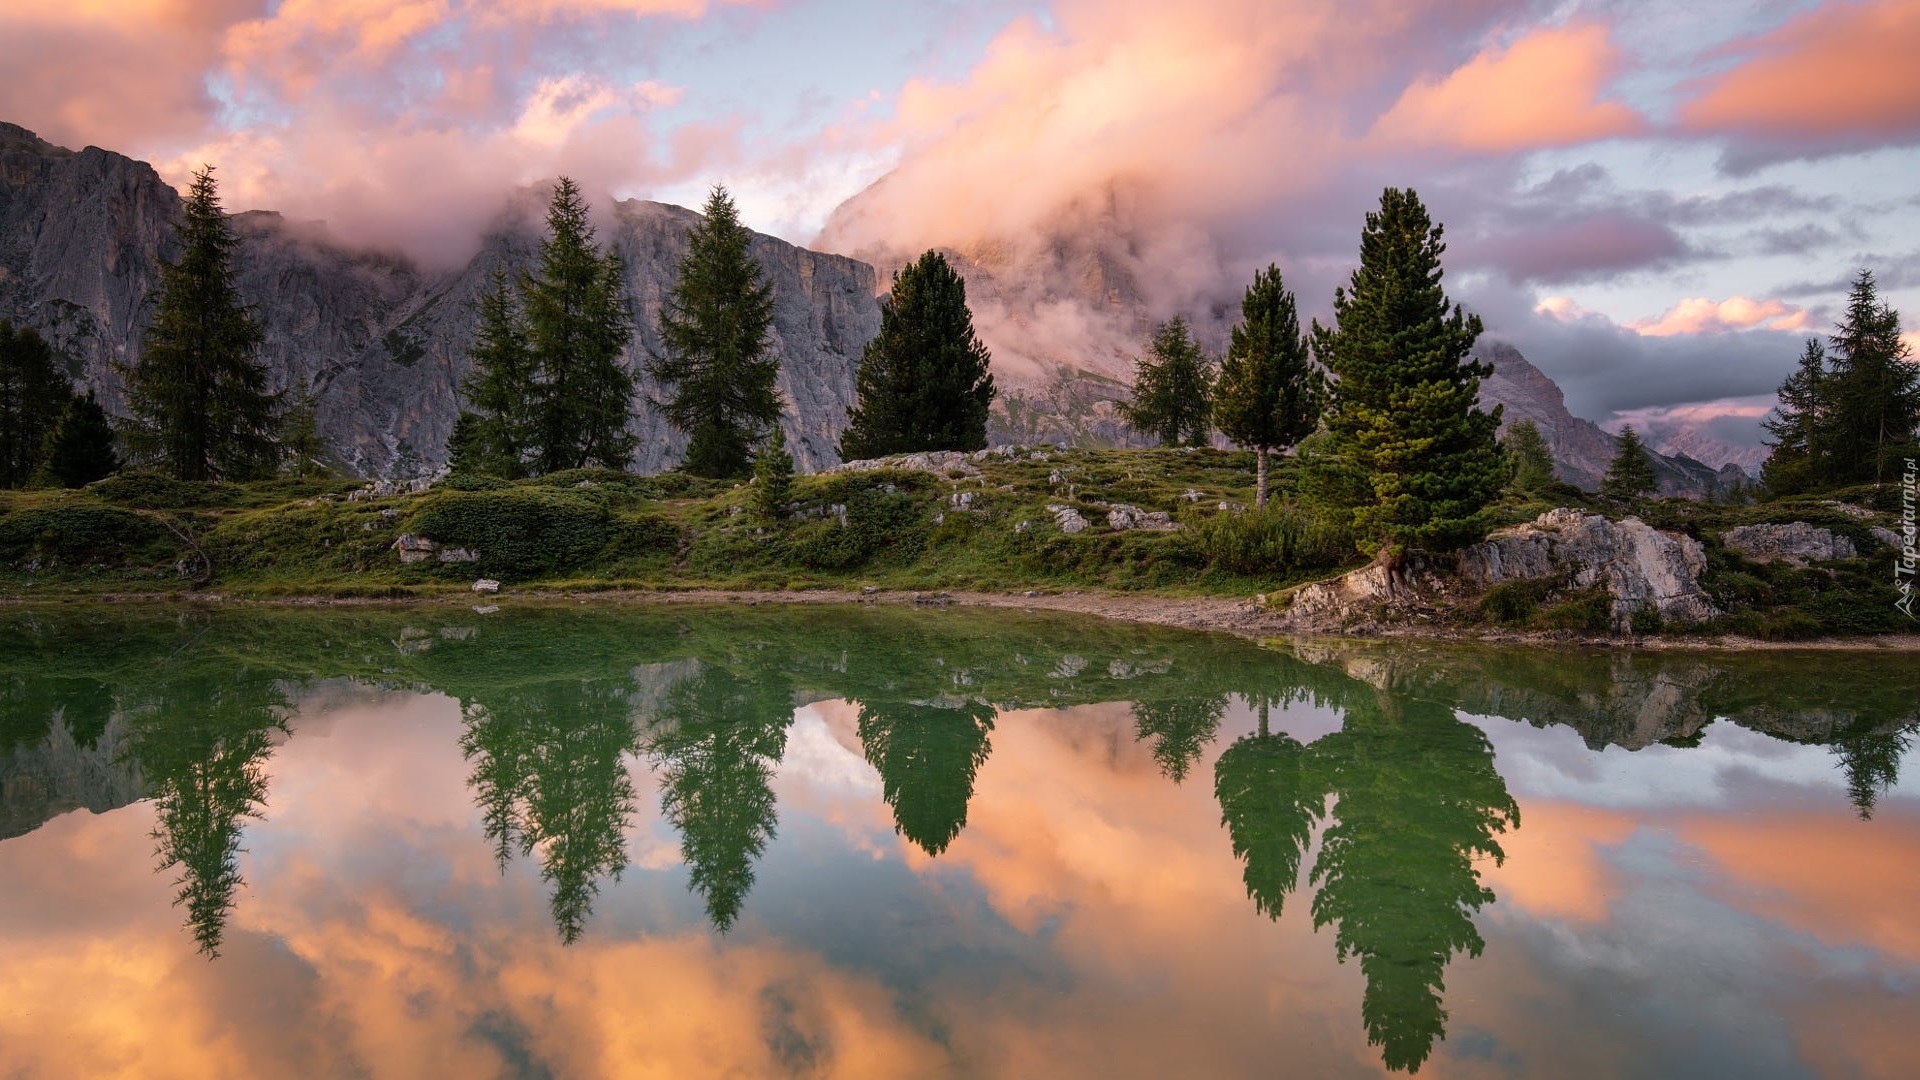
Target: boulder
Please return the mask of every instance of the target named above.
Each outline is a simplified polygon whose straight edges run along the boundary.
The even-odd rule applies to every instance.
[[[831,472],[861,472],[889,469],[926,472],[942,475],[980,476],[981,471],[973,462],[984,459],[985,451],[974,453],[962,451],[927,451],[869,459],[862,459],[840,463],[824,471]]]
[[[1545,580],[1569,589],[1604,587],[1612,598],[1615,630],[1626,631],[1635,612],[1652,606],[1665,619],[1681,622],[1701,622],[1721,614],[1700,588],[1697,577],[1707,567],[1704,545],[1688,536],[1658,531],[1634,516],[1618,521],[1561,507],[1540,516],[1535,521],[1499,531],[1460,552],[1458,572],[1463,584],[1483,590],[1506,582]]]
[[[400,561],[404,564],[415,563],[433,558],[438,546],[433,540],[416,534],[401,533],[394,542],[391,548],[399,553]]]
[[[1765,524],[1736,527],[1723,533],[1721,539],[1724,545],[1756,563],[1784,562],[1796,566],[1857,557],[1859,553],[1849,538],[1805,522],[1794,522],[1785,524]]]
[[[474,593],[486,595],[495,594],[501,589],[500,581],[482,578],[475,581],[471,588]]]
[[[472,549],[451,547],[440,549],[436,554],[439,561],[443,563],[470,563],[479,561],[479,553]]]
[[[1075,508],[1050,504],[1046,509],[1054,515],[1056,524],[1063,533],[1070,535],[1078,534],[1086,529],[1090,523]]]
[[[1106,517],[1109,527],[1117,531],[1140,529],[1152,531],[1172,531],[1179,527],[1167,512],[1146,512],[1136,507],[1124,504],[1112,504]]]

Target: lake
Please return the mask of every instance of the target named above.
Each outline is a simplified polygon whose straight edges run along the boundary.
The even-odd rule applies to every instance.
[[[0,610],[0,1074],[9,1077],[1183,1076],[1910,1077],[1920,1073],[1920,787],[1906,769],[1920,715],[1920,666],[1910,654],[1645,654],[1319,641],[1269,644],[1054,615],[764,606],[729,608],[319,610]]]

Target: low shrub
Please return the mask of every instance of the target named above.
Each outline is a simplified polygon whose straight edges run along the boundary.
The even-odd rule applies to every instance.
[[[1355,557],[1354,537],[1341,512],[1311,510],[1290,504],[1270,503],[1266,508],[1238,513],[1220,513],[1191,524],[1194,545],[1213,567],[1240,574],[1255,575],[1339,566]]]
[[[1503,626],[1516,626],[1526,624],[1538,612],[1540,604],[1547,594],[1548,587],[1545,581],[1507,581],[1494,586],[1483,596],[1478,605],[1478,611],[1482,619]]]
[[[118,508],[93,505],[56,505],[17,510],[0,516],[0,562],[16,565],[35,561],[75,565],[120,565],[135,561],[172,559],[176,542],[166,528],[147,517]]]
[[[1536,623],[1540,628],[1594,634],[1609,634],[1613,627],[1612,613],[1613,605],[1611,596],[1605,589],[1592,589],[1568,594],[1558,602],[1542,608],[1535,617]]]
[[[533,487],[518,487],[489,491],[436,491],[424,498],[407,522],[406,530],[430,538],[443,546],[471,549],[479,555],[479,565],[457,564],[495,578],[522,579],[576,568],[602,557],[622,534],[610,512],[598,502],[573,493]]]
[[[89,485],[85,490],[91,495],[114,505],[143,509],[189,509],[232,505],[243,491],[238,485],[215,482],[180,481],[154,470],[132,470],[113,475]]]

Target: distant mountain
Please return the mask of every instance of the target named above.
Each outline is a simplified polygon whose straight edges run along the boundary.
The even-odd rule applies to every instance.
[[[366,475],[418,474],[444,460],[479,297],[497,268],[513,274],[533,264],[546,192],[525,190],[503,199],[503,211],[473,259],[460,268],[434,271],[395,254],[354,249],[329,240],[324,226],[295,224],[270,211],[237,213],[239,285],[266,328],[264,355],[275,389],[314,387],[322,434],[346,465]],[[149,165],[97,147],[76,152],[50,145],[23,128],[0,123],[0,317],[39,328],[63,355],[73,376],[99,390],[110,411],[122,408],[123,394],[110,363],[137,357],[146,301],[182,201]],[[874,269],[854,259],[810,251],[758,234],[752,248],[774,290],[773,347],[783,362],[778,384],[792,407],[782,426],[802,468],[833,465],[861,349],[879,328]],[[626,260],[628,292],[638,332],[623,362],[634,368],[657,344],[657,315],[698,215],[678,207],[629,199],[615,204],[603,234]],[[652,404],[662,390],[643,376],[631,430],[641,438],[635,468],[655,472],[676,462],[685,445]]]
[[[1739,467],[1756,480],[1771,452],[1766,446],[1741,446],[1718,439],[1698,429],[1650,425],[1645,434],[1651,447],[1661,453],[1673,456],[1686,456],[1719,468],[1731,464]]]

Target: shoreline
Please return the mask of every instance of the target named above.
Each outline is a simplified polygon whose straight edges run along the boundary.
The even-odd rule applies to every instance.
[[[462,593],[400,597],[332,597],[328,596],[232,597],[222,593],[79,593],[42,597],[0,596],[0,608],[17,607],[140,604],[223,605],[273,607],[373,607],[472,606],[509,603],[556,604],[756,606],[760,604],[821,605],[887,605],[935,608],[959,607],[1068,613],[1177,629],[1231,634],[1257,643],[1293,638],[1393,643],[1444,643],[1516,648],[1728,653],[1735,652],[1920,652],[1920,633],[1773,641],[1736,637],[1693,636],[1613,638],[1415,626],[1380,628],[1375,632],[1334,633],[1301,631],[1287,625],[1284,616],[1246,598],[1160,596],[1075,590],[1011,593],[967,591],[813,589],[790,591],[691,589],[526,590],[488,596]]]

